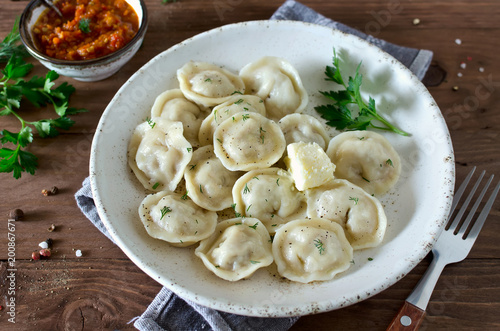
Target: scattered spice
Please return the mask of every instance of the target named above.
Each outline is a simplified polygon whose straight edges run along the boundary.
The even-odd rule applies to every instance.
[[[417,25],[420,24],[420,19],[418,18],[414,18],[413,21],[413,25]]]
[[[457,45],[461,45],[462,43],[461,39],[458,39],[458,37],[455,41],[455,42]]]
[[[39,251],[34,251],[32,254],[32,259],[34,260],[38,260],[40,259],[40,255]]]
[[[20,209],[14,209],[9,212],[9,219],[13,219],[17,221],[23,218],[24,216],[24,212]]]
[[[459,87],[457,86],[453,86],[452,89],[454,91],[458,91],[459,89]]]
[[[464,75],[460,72],[458,73],[457,74],[458,77],[462,77]]]
[[[465,62],[461,62],[460,67],[463,69],[467,68],[466,67],[466,63]]]
[[[77,257],[82,257],[82,251],[80,250],[76,250],[76,252],[75,253]]]
[[[480,67],[479,70],[479,72],[484,72],[484,68],[482,67]]]
[[[54,186],[53,186],[50,191],[50,194],[53,195],[57,194],[59,190],[58,187]]]
[[[39,243],[39,247],[43,249],[47,249],[48,247],[48,243],[46,241],[42,241],[44,242]]]
[[[51,255],[51,250],[47,248],[48,249],[41,249],[39,252],[40,256],[46,257],[50,257]]]
[[[56,186],[53,186],[50,190],[44,189],[41,191],[42,195],[46,196],[53,195],[57,194],[59,190]]]
[[[48,232],[52,232],[55,231],[56,227],[54,224],[50,224],[52,225],[48,228]]]

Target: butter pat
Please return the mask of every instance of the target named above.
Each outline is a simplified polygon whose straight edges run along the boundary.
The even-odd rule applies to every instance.
[[[296,188],[300,191],[320,186],[326,182],[334,179],[335,166],[322,148],[318,144],[314,143],[296,142],[298,143],[292,143],[287,146],[287,158],[285,158],[285,162],[292,177],[295,183]]]

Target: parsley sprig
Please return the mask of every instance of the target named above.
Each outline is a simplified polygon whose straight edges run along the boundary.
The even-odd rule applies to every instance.
[[[5,129],[0,131],[0,143],[2,147],[0,151],[0,172],[13,173],[13,178],[19,179],[23,171],[33,175],[37,167],[37,157],[24,149],[33,141],[33,127],[41,138],[54,137],[59,134],[59,129],[67,130],[75,123],[67,116],[87,111],[83,109],[79,109],[68,107],[68,101],[75,88],[65,82],[56,87],[55,81],[59,76],[55,71],[49,71],[44,78],[35,76],[28,80],[23,79],[32,69],[33,65],[24,61],[25,52],[24,48],[18,48],[13,44],[8,42],[7,52],[10,52],[10,57],[5,67],[1,70],[0,87],[0,116],[12,115],[20,121],[21,125],[19,132],[11,132]],[[43,107],[47,105],[52,105],[58,117],[54,119],[44,119],[36,121],[27,121],[20,115],[21,103],[25,99],[29,100],[35,107]],[[10,41],[18,39],[17,23],[7,38]],[[5,51],[3,47],[5,39],[0,51],[0,55]],[[13,148],[4,147],[7,145],[13,145]]]
[[[344,90],[334,91],[320,91],[321,94],[330,99],[333,100],[333,104],[320,105],[314,108],[327,122],[327,124],[339,130],[365,130],[370,127],[372,128],[389,131],[405,136],[409,136],[410,134],[394,126],[377,112],[374,98],[370,97],[367,105],[361,96],[360,87],[362,83],[362,76],[359,72],[361,62],[358,66],[354,77],[349,76],[347,85],[342,77],[339,66],[339,59],[334,48],[333,50],[333,57],[332,66],[326,66],[325,73],[327,81],[332,81],[344,87]],[[354,117],[348,105],[356,105],[359,111],[357,116]],[[377,125],[372,122],[374,119],[383,125]]]
[[[12,55],[16,54],[21,57],[27,57],[28,53],[24,46],[20,43],[20,36],[18,30],[19,23],[19,19],[17,18],[14,24],[14,26],[10,33],[6,36],[0,44],[0,63],[4,63],[8,62]]]
[[[88,18],[81,18],[79,22],[79,28],[83,33],[87,34],[91,32],[90,26],[91,20]]]

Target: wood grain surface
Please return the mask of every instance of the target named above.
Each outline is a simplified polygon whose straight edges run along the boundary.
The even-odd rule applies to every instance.
[[[87,175],[91,141],[101,114],[120,86],[138,69],[157,54],[183,40],[210,29],[234,22],[268,19],[284,0],[181,0],[163,5],[161,0],[146,0],[150,21],[144,44],[134,58],[112,77],[101,82],[83,83],[67,78],[60,78],[76,87],[70,106],[87,108],[90,112],[72,116],[77,124],[57,138],[42,139],[37,136],[28,149],[39,157],[39,167],[35,176],[25,174],[17,181],[9,173],[0,175],[0,330],[121,330],[134,329],[129,321],[143,313],[161,286],[132,263],[123,252],[96,229],[81,213],[75,204],[74,195]],[[396,44],[432,50],[434,54],[433,66],[424,80],[445,117],[451,133],[456,157],[456,178],[460,182],[473,166],[500,175],[500,65],[499,61],[500,7],[498,0],[481,1],[385,0],[303,0],[304,4],[333,19]],[[496,330],[500,329],[500,199],[498,199],[469,257],[463,262],[445,268],[428,306],[421,330]],[[364,301],[340,310],[302,317],[291,330],[385,330],[429,264],[428,256],[411,272],[390,288]],[[7,214],[14,208],[21,208],[25,214],[24,220],[16,222],[15,325],[9,322],[8,292],[11,285],[7,262],[8,255]],[[0,4],[0,39],[6,35],[28,2],[3,0]],[[53,256],[43,261],[33,261],[29,258],[40,242],[50,237],[54,242]],[[29,119],[51,117],[49,109],[35,109],[26,105],[21,112]],[[0,117],[0,129],[18,130],[18,120],[8,117]],[[47,70],[34,60],[33,74],[44,75]],[[41,189],[59,188],[58,195],[42,196]],[[79,258],[74,254],[79,249],[84,255]],[[52,233],[48,231],[52,224],[56,227]],[[418,17],[420,24],[413,24]]]

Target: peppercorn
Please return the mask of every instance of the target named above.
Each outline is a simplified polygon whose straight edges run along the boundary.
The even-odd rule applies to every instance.
[[[40,256],[46,257],[50,257],[51,255],[51,250],[47,248],[48,249],[41,249],[39,252]]]
[[[39,260],[40,258],[40,252],[38,251],[34,251],[32,254],[32,259],[35,260]]]
[[[49,238],[45,241],[47,244],[49,249],[51,249],[53,244],[53,240],[50,238]]]
[[[18,220],[22,219],[24,216],[24,212],[20,209],[14,209],[9,212],[9,219],[13,219],[17,221]]]
[[[59,190],[58,187],[54,186],[53,186],[50,191],[50,194],[53,195],[57,194]]]

